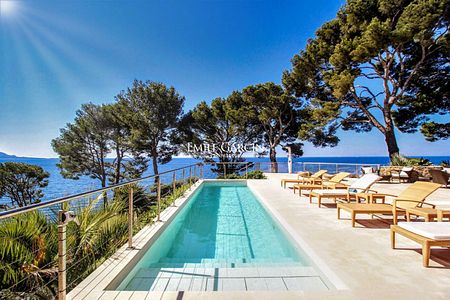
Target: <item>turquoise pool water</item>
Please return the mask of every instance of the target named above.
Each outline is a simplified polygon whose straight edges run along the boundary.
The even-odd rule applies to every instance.
[[[204,182],[195,193],[189,201],[149,249],[119,286],[119,290],[134,289],[127,285],[132,280],[136,273],[143,269],[155,268],[197,266],[231,268],[237,267],[291,264],[307,266],[307,262],[286,236],[277,224],[261,205],[255,196],[247,186],[245,182]]]

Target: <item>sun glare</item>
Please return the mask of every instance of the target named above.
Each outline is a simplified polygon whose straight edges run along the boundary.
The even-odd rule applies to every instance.
[[[17,6],[17,1],[11,0],[0,0],[0,16],[7,16],[13,14]]]

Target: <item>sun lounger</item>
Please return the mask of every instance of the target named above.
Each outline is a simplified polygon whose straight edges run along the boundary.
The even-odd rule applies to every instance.
[[[416,222],[412,223],[408,222],[402,222],[397,225],[391,225],[390,229],[391,235],[391,247],[395,250],[395,233],[400,234],[422,245],[423,266],[428,268],[430,257],[430,247],[435,246],[450,247],[450,222]]]
[[[352,227],[355,227],[356,215],[359,214],[388,214],[393,215],[393,220],[394,224],[397,224],[398,215],[405,215],[408,208],[421,207],[425,204],[434,208],[434,205],[430,204],[424,202],[425,198],[438,189],[442,185],[434,183],[417,181],[404,190],[394,199],[392,204],[370,204],[348,203],[341,203],[337,205],[337,211],[338,219],[340,219],[340,210],[342,209],[347,211],[351,214],[352,220]]]
[[[345,189],[349,186],[341,183],[343,179],[344,179],[350,175],[350,173],[344,172],[340,172],[335,175],[328,181],[324,181],[318,184],[306,184],[308,183],[301,184],[297,184],[293,186],[294,192],[294,194],[297,189],[299,190],[299,194],[301,197],[301,191],[304,190],[325,189],[335,189],[340,188]]]
[[[285,188],[287,183],[306,183],[304,182],[313,183],[318,183],[322,181],[321,178],[327,171],[325,170],[319,170],[319,171],[309,176],[297,176],[297,179],[293,179],[285,178],[281,180],[281,186]],[[299,174],[302,173],[304,172],[300,172]]]
[[[350,203],[351,198],[355,196],[357,192],[358,193],[367,192],[374,183],[382,178],[375,174],[366,174],[361,177],[354,182],[346,189],[322,189],[312,190],[309,195],[310,204],[312,201],[312,197],[317,197],[318,201],[318,206],[321,207],[322,198],[332,198],[336,202],[337,199],[345,199]]]
[[[413,167],[404,167],[400,170],[391,170],[391,180],[397,179],[400,184],[403,181],[407,182],[411,182],[411,175],[413,171]]]
[[[410,208],[406,209],[406,214],[407,220],[409,223],[411,219],[411,215],[416,216],[422,217],[424,218],[426,222],[431,222],[436,219],[441,222],[443,218],[450,218],[450,209],[439,209],[428,207],[416,207],[414,208]]]

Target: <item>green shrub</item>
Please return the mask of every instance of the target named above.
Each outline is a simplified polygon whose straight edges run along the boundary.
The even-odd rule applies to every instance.
[[[128,203],[129,193],[130,188],[133,188],[133,198],[134,206],[138,209],[149,205],[150,203],[150,199],[149,195],[147,195],[143,187],[137,184],[132,184],[117,188],[114,189],[114,200],[120,202],[124,204],[126,211],[128,207]]]
[[[398,155],[391,158],[391,162],[390,165],[395,166],[428,166],[433,164],[427,159],[423,158],[410,158],[400,155]]]
[[[431,161],[427,160],[429,159],[421,158],[408,158],[410,165],[415,166],[428,166],[432,165]]]
[[[51,280],[56,278],[57,274],[55,267],[57,263],[55,259],[57,252],[57,229],[56,224],[49,223],[43,214],[35,211],[6,219],[0,223],[0,290],[6,289],[7,291],[0,291],[0,299],[8,298],[6,295],[9,291],[14,299],[14,292],[34,292],[39,291],[39,293],[51,294],[55,287],[54,283],[46,286]]]
[[[446,167],[450,167],[450,161],[448,160],[443,160],[440,164],[441,166]]]
[[[222,176],[218,176],[217,179],[266,179],[266,177],[262,171],[258,170],[254,170],[247,173],[247,178],[245,174],[241,175],[235,173],[229,174],[228,174],[224,177]]]
[[[266,179],[266,177],[262,171],[259,170],[256,170],[248,172],[247,177],[249,179]]]

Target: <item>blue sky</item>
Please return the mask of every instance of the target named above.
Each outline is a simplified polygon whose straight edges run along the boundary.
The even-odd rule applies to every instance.
[[[186,99],[186,111],[202,100],[210,101],[216,97],[225,97],[233,91],[252,84],[273,81],[279,83],[283,70],[290,68],[290,58],[301,49],[322,23],[333,18],[344,1],[327,0],[301,1],[181,1],[80,1],[38,1],[1,0],[0,24],[0,151],[23,156],[55,157],[50,145],[51,139],[57,137],[60,129],[73,120],[76,111],[82,103],[91,101],[97,103],[112,102],[116,94],[130,85],[134,79],[159,81],[174,86]],[[307,144],[305,148],[305,156],[386,156],[386,150],[382,135],[374,130],[370,134],[340,133],[341,144],[334,148],[315,148]],[[426,142],[420,134],[407,135],[398,134],[401,151],[408,155],[449,155],[450,141]]]

